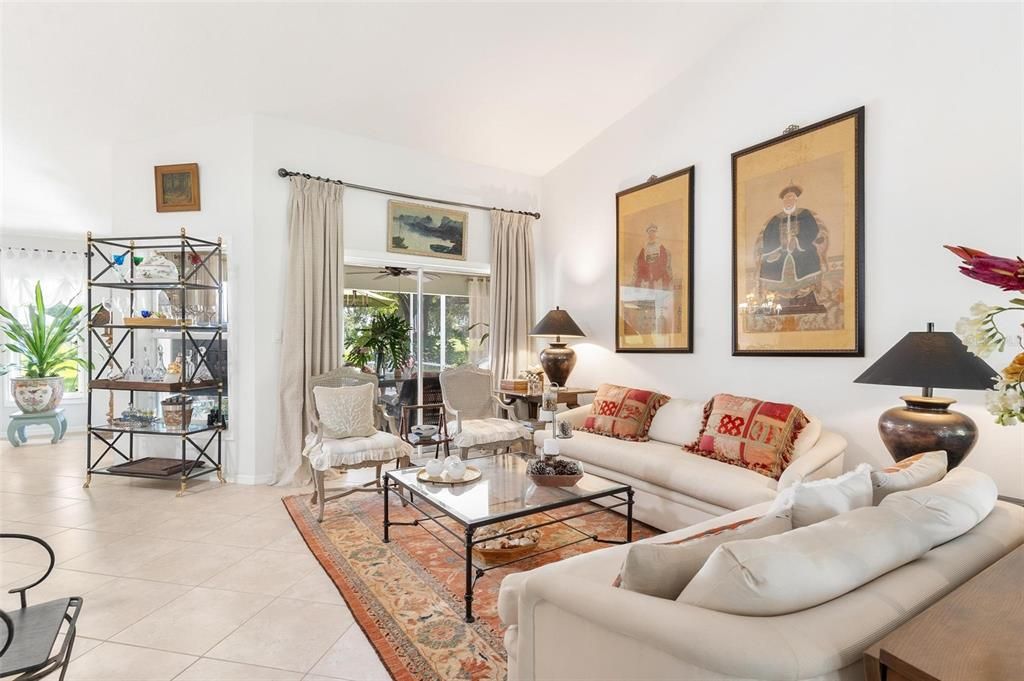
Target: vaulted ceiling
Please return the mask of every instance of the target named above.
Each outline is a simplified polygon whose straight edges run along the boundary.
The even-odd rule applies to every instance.
[[[2,123],[5,175],[24,173],[16,191],[32,191],[32,177],[58,177],[61,165],[101,169],[111,145],[251,112],[272,115],[533,175],[546,173],[677,75],[699,63],[701,56],[739,23],[757,17],[760,5],[725,3],[410,3],[136,3],[3,3],[2,8]]]

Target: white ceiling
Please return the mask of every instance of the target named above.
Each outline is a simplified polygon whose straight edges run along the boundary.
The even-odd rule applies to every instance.
[[[8,215],[7,225],[53,220],[59,223],[62,200],[70,207],[89,198],[68,171],[104,173],[112,144],[250,113],[278,116],[532,175],[541,176],[690,66],[738,23],[755,17],[760,5],[725,3],[612,4],[440,3],[391,4],[201,3],[146,2],[121,4],[2,3],[3,138],[5,186],[27,205],[49,204],[40,216]],[[56,192],[35,180],[60,178]]]

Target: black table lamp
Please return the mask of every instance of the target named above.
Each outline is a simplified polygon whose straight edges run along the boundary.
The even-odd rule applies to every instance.
[[[530,333],[531,336],[555,337],[554,341],[540,353],[540,363],[550,382],[561,387],[566,387],[569,376],[576,363],[576,353],[562,341],[562,337],[579,338],[586,336],[566,311],[557,307],[545,315],[533,328]]]
[[[997,372],[968,350],[959,338],[951,332],[934,332],[934,324],[928,323],[926,332],[910,332],[856,379],[855,383],[922,387],[921,396],[901,396],[907,406],[891,408],[882,414],[878,423],[880,436],[893,458],[898,461],[918,453],[936,450],[946,450],[949,469],[959,464],[975,445],[978,427],[968,415],[947,409],[957,400],[933,395],[933,388],[981,390],[993,387]]]

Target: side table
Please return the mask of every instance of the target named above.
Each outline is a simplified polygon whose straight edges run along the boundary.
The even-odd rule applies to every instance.
[[[498,390],[498,394],[512,401],[522,401],[527,403],[528,418],[535,421],[538,417],[539,407],[543,398],[543,394],[532,394],[521,391]],[[579,407],[579,396],[588,394],[597,393],[596,389],[567,387],[558,389],[556,401],[560,404],[565,404],[570,408]]]
[[[864,666],[866,681],[1007,681],[1021,678],[1024,671],[1024,648],[1020,645],[1024,630],[1024,593],[1021,589],[1021,576],[1024,572],[1024,546],[1017,548],[898,628],[865,652]]]
[[[62,406],[50,411],[26,414],[19,411],[11,415],[7,430],[7,440],[16,448],[27,441],[26,427],[35,424],[49,425],[53,432],[51,444],[55,444],[64,438],[67,430],[67,423]]]

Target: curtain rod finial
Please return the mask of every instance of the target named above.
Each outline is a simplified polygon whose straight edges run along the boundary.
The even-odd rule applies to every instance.
[[[277,172],[277,173],[280,177],[284,178],[288,176],[288,172],[287,170],[283,168],[279,168]]]

